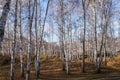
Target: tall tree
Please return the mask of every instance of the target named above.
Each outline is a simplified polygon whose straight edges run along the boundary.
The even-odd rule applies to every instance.
[[[4,29],[6,22],[8,14],[9,13],[11,0],[6,0],[6,2],[3,8],[2,15],[0,17],[0,45],[1,47],[1,43],[3,39],[4,33]]]
[[[63,1],[65,0],[60,0],[61,12],[61,20],[60,33],[60,40],[61,52],[62,65],[62,69],[64,72],[65,68],[64,57],[65,56],[64,43],[64,14]]]
[[[38,15],[37,8],[38,10],[37,4],[38,6],[37,1],[38,0],[35,0],[36,4],[35,17],[35,32],[36,40],[35,44],[36,48],[35,51],[36,55],[35,53],[36,57],[35,59],[36,59],[35,63],[36,69],[36,76],[39,77],[39,72],[40,74],[39,69],[40,65],[39,67],[40,63],[38,65],[37,61],[39,57],[40,58],[39,54],[40,54],[39,50],[39,46],[38,35],[38,28],[37,21]]]
[[[96,69],[97,71],[97,62],[98,64],[97,59],[97,28],[96,23],[97,25],[96,19],[97,21],[96,17],[97,19],[96,14],[96,0],[94,0],[94,57]]]
[[[65,51],[66,53],[65,57],[66,55],[66,69],[68,76],[70,73],[70,61],[72,54],[72,50],[71,46],[72,42],[72,32],[71,19],[71,5],[69,0],[68,1],[68,21],[67,32],[66,30],[67,34],[67,40],[68,44],[67,45],[66,43],[67,47]]]
[[[85,54],[85,40],[86,28],[86,6],[85,8],[86,4],[85,5],[86,1],[87,0],[82,0],[83,13],[83,21],[84,19],[83,24],[84,28],[83,37],[83,49],[82,60],[82,64],[81,68],[82,72],[85,72],[84,67],[85,69],[85,56],[84,58]]]
[[[39,52],[40,52],[42,47],[43,41],[43,37],[45,24],[48,12],[50,0],[48,0],[47,5],[46,11],[45,12],[45,16],[43,22],[42,28],[40,36],[40,45],[38,42],[39,46]],[[36,76],[39,77],[40,73],[40,53],[37,53],[37,62],[36,66],[37,64],[36,68],[37,66],[36,71]],[[37,9],[37,6],[36,7]],[[37,13],[37,12],[36,11],[36,13]],[[37,15],[36,14],[36,16],[37,16]]]
[[[23,54],[23,44],[22,41],[23,43],[22,34],[22,26],[21,22],[22,24],[21,17],[22,12],[21,14],[22,10],[21,6],[22,2],[20,0],[19,2],[19,26],[20,30],[19,28],[20,32],[19,30],[20,43],[20,56],[21,68],[21,77],[24,77],[24,67]]]
[[[39,53],[38,50],[39,52],[38,48],[38,44],[39,46],[38,41],[38,34],[37,21],[37,0],[35,0],[36,5],[35,3],[36,7],[35,5],[35,38],[36,36],[35,43],[35,71],[37,68],[36,66],[37,62],[37,54]],[[36,74],[37,76],[37,71]]]
[[[32,46],[32,26],[34,14],[35,6],[35,0],[32,8],[32,16],[31,13],[31,0],[29,0],[28,5],[28,23],[29,31],[28,29],[29,34],[28,39],[29,43],[28,41],[28,48],[27,61],[27,67],[26,80],[30,80],[30,68],[31,60]]]
[[[15,59],[15,55],[16,41],[16,32],[17,22],[17,18],[18,4],[18,0],[16,0],[15,5],[15,11],[14,15],[15,13],[14,26],[14,36],[12,48],[11,61],[11,78],[9,79],[14,80],[14,73]]]

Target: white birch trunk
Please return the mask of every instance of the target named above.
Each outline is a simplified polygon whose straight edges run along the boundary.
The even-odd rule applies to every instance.
[[[62,24],[60,28],[60,40],[61,52],[62,65],[62,71],[66,70],[65,69],[64,57],[65,53],[64,46],[64,32],[63,34],[64,30],[64,18],[63,11],[64,13],[63,6],[63,0],[60,0],[61,10],[61,17],[62,15],[61,20]]]
[[[72,38],[72,34],[71,21],[71,15],[70,10],[71,12],[70,7],[70,2],[68,1],[69,6],[68,4],[68,12],[69,10],[68,14],[69,12],[68,17],[69,21],[68,22],[68,34],[67,32],[68,36],[67,34],[68,38],[68,41],[67,39],[68,43],[67,47],[66,60],[66,68],[68,76],[70,73],[70,61],[72,53],[70,52],[72,52],[71,49]]]
[[[27,69],[26,76],[26,80],[30,80],[30,71],[31,57],[31,50],[32,52],[31,48],[32,50],[32,45],[31,40],[32,42],[31,37],[31,30],[32,24],[31,26],[32,22],[31,24],[32,20],[31,22],[30,10],[30,6],[31,0],[29,0],[28,5],[28,28],[29,26],[28,34],[29,32],[28,39],[29,42],[28,43],[28,48],[27,61]]]
[[[35,19],[35,30],[36,40],[35,44],[36,42],[36,50],[35,54],[36,52],[35,58],[36,56],[35,60],[36,58],[35,66],[36,64],[35,68],[36,66],[36,77],[39,77],[40,71],[40,55],[39,48],[38,44],[39,46],[38,37],[38,31],[37,18],[37,8],[38,10],[37,5],[37,0],[35,0],[36,2],[36,6]]]
[[[21,70],[21,77],[24,77],[24,63],[23,58],[24,60],[23,55],[23,50],[22,37],[22,30],[21,17],[21,1],[19,1],[19,24],[20,32],[19,30],[20,43],[20,58],[21,68],[20,72]]]
[[[16,48],[15,50],[16,46],[16,33],[17,21],[17,12],[18,4],[18,0],[16,0],[15,5],[15,14],[14,27],[14,36],[12,48],[11,61],[11,75],[10,79],[13,80],[14,80],[14,72],[15,60],[15,52]]]
[[[29,40],[28,45],[28,49],[27,62],[27,67],[26,80],[30,80],[30,68],[31,60],[32,46],[32,26],[34,14],[35,8],[35,2],[34,0],[34,4],[32,8],[32,14],[31,16],[31,12],[30,8],[31,9],[30,3],[31,5],[31,0],[29,0],[28,5],[28,25],[29,29],[28,33],[29,31],[28,42]]]

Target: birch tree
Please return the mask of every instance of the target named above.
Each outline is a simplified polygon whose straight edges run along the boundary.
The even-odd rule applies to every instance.
[[[82,64],[81,68],[82,72],[85,72],[84,68],[85,66],[85,57],[84,59],[85,51],[85,40],[86,28],[86,9],[85,5],[86,7],[85,1],[86,3],[86,0],[82,0],[83,13],[83,24],[84,28],[83,37],[83,51],[82,58],[82,62],[81,66]]]
[[[104,17],[106,21],[105,26],[105,33],[104,37],[105,35],[103,46],[104,44],[104,65],[106,66],[107,65],[106,56],[108,50],[107,49],[107,32],[110,25],[111,18],[112,16],[112,11],[111,13],[112,7],[112,0],[107,1],[105,2],[106,6],[104,6]],[[107,5],[107,9],[106,7]],[[114,41],[113,40],[113,42],[114,42]],[[113,45],[114,45],[114,44],[113,43]]]
[[[64,57],[65,53],[64,48],[64,14],[63,1],[65,0],[58,0],[60,1],[61,13],[61,25],[59,29],[60,29],[60,41],[61,53],[62,65],[62,69],[64,72],[65,68]]]
[[[37,19],[38,15],[37,17],[38,13],[37,15],[38,12],[37,11],[38,7],[37,9],[37,0],[35,0],[36,4],[35,17],[35,29],[36,41],[35,43],[36,49],[35,48],[36,52],[35,50],[36,55],[35,53],[36,56],[39,55],[40,54],[39,49],[38,34],[38,30]],[[37,61],[38,60],[37,57],[36,58],[35,64],[36,66],[36,76],[39,77],[39,72],[38,67],[41,67],[37,65],[38,64]],[[39,57],[40,59],[40,56]],[[39,63],[39,65],[40,65],[40,64]]]
[[[102,62],[103,51],[104,49],[104,54],[105,66],[106,64],[106,42],[107,32],[109,24],[108,24],[110,21],[111,14],[109,14],[111,10],[111,2],[112,4],[111,0],[107,1],[108,0],[102,0],[104,1],[100,1],[101,6],[100,4],[101,11],[100,9],[101,13],[100,11],[101,17],[100,16],[101,20],[101,25],[100,23],[101,29],[101,42],[100,40],[101,44],[100,42],[99,57],[98,55],[97,57],[98,53],[96,55],[96,51],[98,50],[95,50],[95,61],[96,69],[96,73],[100,73],[101,71],[101,67],[100,69]],[[94,22],[95,28],[94,27],[95,31],[95,40],[96,47],[94,48],[97,49],[97,39],[96,38],[97,38],[96,33],[97,35],[96,23],[97,25],[96,19],[97,21],[96,14],[96,8],[95,4],[96,6],[96,1],[94,0],[94,4],[95,16],[95,24]]]
[[[36,64],[37,60],[37,57],[36,57],[38,53],[38,34],[37,29],[38,31],[37,26],[37,1],[35,0],[36,5],[35,3],[36,6],[34,7],[36,8],[35,11],[35,38],[36,36],[35,43],[35,71],[37,68],[36,66],[37,62]],[[37,76],[37,73],[36,74]]]
[[[96,23],[97,25],[96,20],[96,0],[94,0],[94,57],[96,68],[97,71],[97,62],[98,64],[97,59],[97,28]]]
[[[23,44],[22,41],[23,43],[22,34],[22,26],[21,22],[22,24],[21,16],[22,12],[21,14],[22,10],[21,6],[22,2],[20,0],[19,3],[19,28],[20,32],[19,30],[20,43],[20,57],[21,69],[21,77],[24,77],[24,67],[23,54],[24,54],[23,51]]]
[[[15,13],[14,26],[14,37],[12,47],[11,61],[11,78],[9,79],[14,80],[14,74],[15,60],[15,55],[16,41],[16,32],[17,22],[17,18],[18,4],[18,0],[16,0],[15,5],[15,11],[14,15]]]
[[[68,47],[64,49],[66,49],[65,52],[66,56],[65,54],[66,60],[66,69],[68,76],[70,73],[70,62],[72,54],[72,47],[71,49],[72,43],[72,32],[71,19],[71,5],[69,0],[68,1],[68,19],[67,32],[66,30],[67,34],[66,37],[67,35],[67,43],[68,44],[64,45]]]
[[[2,13],[0,17],[0,45],[1,47],[1,43],[3,39],[4,34],[4,30],[7,18],[10,8],[10,6],[11,0],[6,0],[6,2],[4,6],[3,5],[3,9]]]
[[[48,14],[48,10],[49,10],[49,3],[50,3],[50,0],[48,0],[48,2],[47,2],[47,7],[45,12],[45,17],[44,16],[43,25],[42,25],[42,30],[40,30],[41,31],[41,34],[40,34],[40,41],[38,43],[39,44],[39,51],[37,52],[36,77],[39,77],[40,74],[40,53],[39,52],[41,51],[41,48],[42,48],[42,42],[43,42],[43,33],[44,33],[45,22],[46,22],[47,14]],[[36,6],[36,10],[37,10],[37,6]],[[40,42],[40,44],[39,43]],[[37,12],[36,12],[37,13]],[[37,16],[37,15],[36,15]],[[37,23],[36,24],[37,24]],[[37,26],[37,25],[36,25]],[[36,35],[37,36],[37,35]]]
[[[34,14],[35,6],[35,0],[32,8],[32,16],[31,13],[31,0],[29,0],[28,5],[28,25],[29,31],[28,29],[29,34],[28,39],[29,43],[28,41],[28,48],[27,61],[27,67],[26,80],[30,80],[30,68],[31,60],[32,46],[32,33],[31,29],[32,31],[32,26]]]

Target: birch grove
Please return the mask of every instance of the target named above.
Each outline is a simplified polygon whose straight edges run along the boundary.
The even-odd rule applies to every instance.
[[[53,65],[58,66],[56,69],[50,71],[52,75],[52,72],[61,70],[61,74],[65,73],[67,75],[75,74],[72,72],[78,68],[75,67],[79,66],[78,70],[80,74],[88,73],[87,68],[89,63],[94,66],[94,70],[96,74],[101,74],[103,70],[103,67],[108,67],[109,62],[114,60],[119,53],[120,49],[119,39],[120,39],[119,23],[119,19],[120,10],[116,7],[118,7],[120,1],[110,0],[25,0],[27,1],[21,0],[1,0],[0,3],[0,53],[4,56],[9,55],[11,59],[10,66],[10,80],[16,80],[16,71],[18,71],[14,68],[19,66],[20,75],[21,79],[31,80],[35,77],[37,79],[41,79],[46,72],[47,75],[47,69],[52,69]],[[48,65],[51,61],[53,64]],[[53,63],[58,63],[59,61],[59,65]],[[60,60],[57,62],[58,58]],[[31,75],[34,73],[36,75]]]

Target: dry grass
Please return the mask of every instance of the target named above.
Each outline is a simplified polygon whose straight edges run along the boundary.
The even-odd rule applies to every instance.
[[[36,79],[35,74],[34,63],[31,64],[31,80],[89,80],[96,79],[101,78],[99,79],[105,80],[110,77],[120,77],[120,55],[119,55],[114,59],[116,60],[109,60],[108,65],[107,63],[107,67],[103,66],[101,67],[101,71],[103,71],[99,74],[96,74],[95,72],[95,68],[94,63],[87,61],[86,62],[85,73],[81,73],[81,71],[80,67],[81,61],[72,61],[71,64],[71,74],[69,75],[66,74],[66,71],[62,71],[61,68],[61,61],[60,59],[56,57],[48,58],[48,59],[43,56],[41,58],[41,71],[40,71],[41,73],[39,79]],[[4,64],[0,65],[0,80],[9,80],[10,76],[10,59],[7,64]],[[20,68],[19,57],[18,55],[16,59],[17,63],[16,65],[15,63],[15,80],[25,80],[25,78],[21,78],[20,75]],[[1,64],[3,59],[5,59],[5,60],[10,58],[10,57],[5,55],[5,56],[0,55],[0,64]],[[26,72],[26,67],[25,70]],[[26,58],[26,56],[24,57]],[[26,61],[26,59],[24,60]],[[117,80],[116,78],[115,80]],[[119,80],[120,78],[118,79]]]
[[[120,54],[116,56],[118,57],[115,58],[115,60],[111,60],[108,62],[108,66],[109,66],[115,69],[119,69],[120,71]]]

